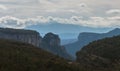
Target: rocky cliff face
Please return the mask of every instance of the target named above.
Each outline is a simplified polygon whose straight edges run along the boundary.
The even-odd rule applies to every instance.
[[[44,36],[43,41],[43,42],[49,46],[60,46],[60,39],[58,35],[52,33],[48,33]]]
[[[1,28],[0,31],[0,38],[8,39],[15,40],[27,43],[31,44],[38,47],[40,46],[42,39],[42,38],[39,34],[38,32],[29,30],[25,30],[15,29],[7,29],[9,28],[5,29]]]
[[[70,55],[66,52],[65,48],[60,45],[60,40],[59,36],[51,33],[46,34],[43,39],[42,37],[41,37],[38,32],[30,30],[16,29],[2,28],[0,28],[0,38],[8,39],[13,40],[14,40],[27,43],[31,44],[35,46],[40,47],[43,49],[48,51],[56,55],[58,55],[67,59],[70,59]]]
[[[60,43],[60,39],[58,35],[51,33],[47,33],[42,40],[42,45],[43,49],[47,50],[59,56],[63,57],[67,59],[71,59],[71,57],[67,52],[65,48],[66,47],[61,46]]]

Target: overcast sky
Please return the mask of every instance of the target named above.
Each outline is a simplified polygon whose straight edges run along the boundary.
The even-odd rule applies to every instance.
[[[0,26],[5,27],[9,27],[24,28],[27,26],[37,24],[37,23],[42,24],[47,24],[52,21],[53,21],[64,24],[73,24],[83,26],[91,27],[96,28],[101,27],[99,28],[108,27],[120,27],[120,0],[0,0]],[[34,22],[31,24],[27,22],[29,22]],[[12,23],[12,24],[9,23],[13,22]]]

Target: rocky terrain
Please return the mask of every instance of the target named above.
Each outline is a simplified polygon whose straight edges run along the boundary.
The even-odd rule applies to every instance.
[[[70,55],[67,52],[64,47],[60,45],[61,41],[58,35],[51,33],[47,33],[43,38],[40,36],[38,32],[29,30],[11,29],[6,28],[8,29],[1,28],[0,31],[0,71],[120,71],[120,40],[119,29],[115,29],[115,30],[109,32],[109,36],[107,33],[107,38],[105,38],[106,36],[106,32],[104,39],[100,38],[100,35],[103,37],[103,34],[94,34],[94,33],[88,35],[89,37],[85,36],[90,39],[87,40],[91,40],[94,39],[94,41],[91,42],[84,46],[81,50],[76,53],[77,56],[76,61],[66,60],[64,59],[72,59]],[[97,40],[93,38],[93,34],[98,38]],[[83,39],[85,39],[84,37]],[[114,34],[116,35],[113,35]],[[113,36],[115,37],[112,37]]]
[[[60,45],[60,40],[59,36],[51,33],[46,34],[43,38],[42,38],[38,32],[30,30],[16,29],[4,28],[0,28],[0,38],[1,38],[7,39],[14,40],[27,43],[31,44],[35,46],[40,47],[42,46],[42,49],[46,50],[53,53],[54,54],[62,57],[67,59],[71,59],[71,56],[67,53],[65,48],[64,47]]]
[[[52,53],[65,58],[66,59],[72,59],[72,58],[67,52],[64,46],[61,46],[60,43],[61,41],[58,35],[52,33],[48,33],[43,37],[42,41],[42,45],[43,49],[48,50],[46,51],[52,52]]]
[[[0,38],[8,39],[13,40],[15,40],[27,43],[31,44],[38,47],[40,46],[42,39],[42,38],[39,34],[38,32],[30,30],[16,29],[4,28],[0,28]]]

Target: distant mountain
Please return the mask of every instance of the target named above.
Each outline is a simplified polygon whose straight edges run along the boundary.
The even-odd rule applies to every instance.
[[[65,39],[77,39],[78,33],[70,32],[72,33],[62,33],[58,34],[59,36],[62,40]]]
[[[61,41],[61,45],[64,45],[72,43],[77,41],[77,39],[62,39]]]
[[[120,34],[119,36],[115,36],[110,38],[107,38],[99,40],[92,42],[84,47],[79,51],[77,53],[77,61],[84,67],[90,70],[91,68],[91,71],[120,71]],[[110,32],[109,31],[109,35],[110,37],[110,33],[115,33],[115,31],[119,32],[119,29],[116,29],[114,30]]]
[[[42,46],[42,50],[43,49],[52,53],[54,53],[54,54],[67,59],[71,59],[71,56],[69,55],[64,47],[60,45],[60,40],[59,36],[51,33],[52,34],[47,33],[49,34],[46,34],[44,38],[41,37],[38,32],[30,30],[16,29],[2,28],[0,28],[0,38],[8,39],[13,40],[14,40],[27,43],[31,44],[35,46],[40,47]],[[46,42],[47,39],[48,42]]]
[[[69,64],[68,61],[64,60],[64,59],[54,55],[41,49],[41,48],[34,47],[34,46],[29,44],[18,42],[11,40],[0,39],[0,71],[84,71],[80,69],[79,66],[78,66],[75,64]]]
[[[78,51],[84,46],[88,44],[93,41],[101,39],[108,37],[112,37],[118,35],[120,35],[120,29],[118,28],[115,29],[107,33],[92,33],[88,32],[80,33],[78,37],[78,41],[75,42],[70,44],[65,45],[66,49],[68,52],[69,53],[73,56],[75,57],[77,51]]]
[[[76,36],[78,36],[80,32],[101,32],[99,33],[104,32],[105,32],[109,30],[111,30],[111,28],[93,28],[82,26],[75,25],[71,24],[66,24],[68,23],[64,24],[55,22],[54,22],[47,24],[43,24],[39,23],[36,25],[34,25],[26,27],[26,29],[37,30],[39,33],[43,33],[43,35],[49,32],[54,32],[52,33],[58,34],[61,39],[73,39],[78,37]]]

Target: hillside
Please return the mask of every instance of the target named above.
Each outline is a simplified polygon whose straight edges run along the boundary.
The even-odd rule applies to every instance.
[[[102,40],[95,41],[84,47],[78,52],[77,53],[77,60],[81,65],[92,69],[92,71],[94,70],[99,71],[99,70],[104,71],[104,70],[107,71],[120,71],[120,36],[114,36],[116,37],[102,39]]]
[[[115,29],[110,31],[106,33],[98,33],[86,32],[80,33],[78,37],[78,41],[76,41],[76,42],[65,45],[63,46],[65,46],[68,53],[75,57],[77,57],[75,55],[77,51],[78,51],[84,46],[88,44],[93,41],[101,39],[108,37],[112,37],[115,36],[120,35],[120,29],[118,28]]]
[[[67,64],[69,63],[65,60],[48,52],[44,51],[40,48],[35,47],[31,45],[27,44],[14,41],[7,40],[1,39],[0,40],[0,71],[82,71],[79,69],[80,68],[75,65]]]

